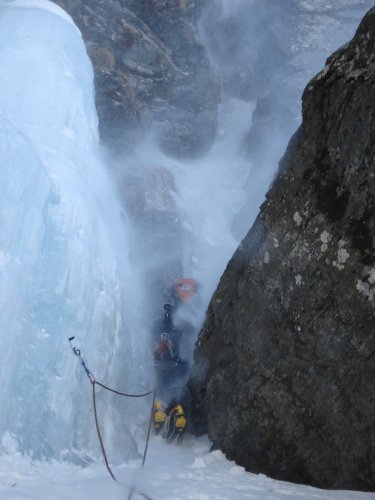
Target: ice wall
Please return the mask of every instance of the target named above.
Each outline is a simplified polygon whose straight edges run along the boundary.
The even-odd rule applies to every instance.
[[[142,338],[145,334],[139,323],[141,292],[129,261],[127,239],[113,190],[98,156],[97,116],[95,112],[92,69],[79,31],[61,9],[46,0],[20,0],[0,4],[0,181],[0,350],[2,357],[0,368],[0,440],[2,452],[17,449],[37,457],[71,457],[74,449],[79,456],[85,450],[94,455],[99,453],[91,406],[91,387],[76,357],[72,355],[67,338],[74,335],[90,369],[100,381],[127,391],[139,391],[151,383],[140,367],[148,355]],[[114,399],[98,391],[98,405],[107,447],[112,460],[134,455],[137,447],[133,436],[142,422],[130,425],[143,402],[130,403]]]

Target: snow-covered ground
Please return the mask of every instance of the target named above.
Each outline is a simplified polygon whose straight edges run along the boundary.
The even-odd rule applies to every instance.
[[[166,444],[161,437],[153,437],[150,442],[145,466],[141,469],[141,459],[112,468],[118,482],[113,481],[107,472],[104,463],[98,462],[84,468],[65,463],[57,462],[46,463],[31,461],[21,455],[4,456],[0,458],[0,500],[126,500],[131,489],[134,488],[133,500],[139,500],[147,496],[154,500],[234,500],[239,499],[266,500],[368,500],[375,498],[375,494],[343,491],[329,491],[273,480],[261,474],[246,473],[243,468],[227,460],[220,450],[210,452],[210,444],[206,438],[188,439],[180,447],[173,444]]]

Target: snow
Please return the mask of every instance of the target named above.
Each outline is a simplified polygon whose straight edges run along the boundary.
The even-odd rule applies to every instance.
[[[207,438],[189,439],[179,447],[173,444],[167,444],[158,436],[151,439],[146,461],[143,470],[139,459],[112,468],[118,482],[113,481],[108,474],[104,465],[98,461],[85,468],[66,463],[54,462],[49,463],[32,461],[22,455],[4,456],[0,458],[0,495],[2,500],[80,500],[84,499],[97,500],[123,500],[127,498],[131,488],[135,488],[133,500],[144,498],[139,493],[146,494],[154,500],[238,500],[242,499],[263,500],[369,500],[375,496],[371,493],[329,491],[273,480],[261,474],[251,474],[227,459],[219,450],[210,452],[210,444]]]
[[[303,283],[303,279],[301,275],[296,275],[295,278],[295,282],[297,286],[301,286]]]
[[[344,248],[342,248],[338,250],[337,257],[337,262],[341,264],[345,264],[347,260],[348,260],[350,256],[346,249]]]
[[[320,241],[323,243],[327,243],[329,242],[331,237],[329,232],[325,231],[323,231],[320,236]]]

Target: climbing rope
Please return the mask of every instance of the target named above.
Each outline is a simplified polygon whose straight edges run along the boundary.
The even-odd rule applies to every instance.
[[[129,495],[127,500],[131,500],[133,494],[137,494],[141,496],[147,500],[152,500],[152,498],[145,494],[136,490],[134,487],[132,487],[129,493]]]
[[[156,388],[154,391],[153,399],[151,407],[150,417],[149,422],[148,431],[147,435],[145,448],[143,456],[142,466],[143,468],[145,463],[149,440],[150,436],[151,428],[153,417],[153,412],[155,404],[156,394]]]
[[[98,421],[96,405],[96,397],[95,386],[96,384],[95,379],[92,383],[93,406],[94,410],[95,421],[97,433],[101,449],[105,462],[108,471],[114,481],[118,481],[117,480],[112,471],[109,465],[109,464],[102,439]]]
[[[95,380],[95,378],[90,371],[81,355],[80,349],[73,346],[71,342],[75,337],[70,337],[68,340],[73,353],[77,356],[92,386],[92,392],[95,421],[98,438],[105,463],[108,471],[113,480],[117,482],[117,480],[110,467],[105,450],[103,440],[101,435],[97,413],[96,400],[96,395],[95,386],[97,385],[113,393],[126,397],[139,398],[144,397],[152,393],[153,393],[153,400],[151,409],[151,413],[148,430],[144,454],[143,456],[142,467],[144,466],[147,452],[150,435],[152,419],[152,412],[156,396],[156,389],[153,389],[142,394],[130,394],[115,390]],[[134,486],[130,491],[128,499],[131,499],[132,494],[136,492]],[[152,499],[143,493],[137,491],[138,494],[149,500]]]
[[[137,398],[144,397],[154,392],[154,389],[142,394],[130,394],[121,392],[113,389],[97,381],[95,381],[96,385],[98,385],[106,389],[107,390],[112,392],[116,394],[132,398]]]
[[[154,392],[150,415],[148,430],[146,441],[145,448],[143,456],[142,467],[143,468],[145,463],[148,447],[149,440],[151,431],[151,427],[153,418],[153,411],[155,403],[156,395],[156,390],[155,388]],[[131,500],[132,497],[135,493],[143,497],[147,500],[151,500],[153,499],[142,492],[141,492],[135,489],[135,487],[132,487],[130,491],[129,490],[128,500]]]

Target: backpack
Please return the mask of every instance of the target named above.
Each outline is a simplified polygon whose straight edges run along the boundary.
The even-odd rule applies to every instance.
[[[174,416],[174,428],[180,432],[181,432],[185,429],[187,422],[187,420],[182,407],[181,405],[177,405],[176,410],[176,412]]]

